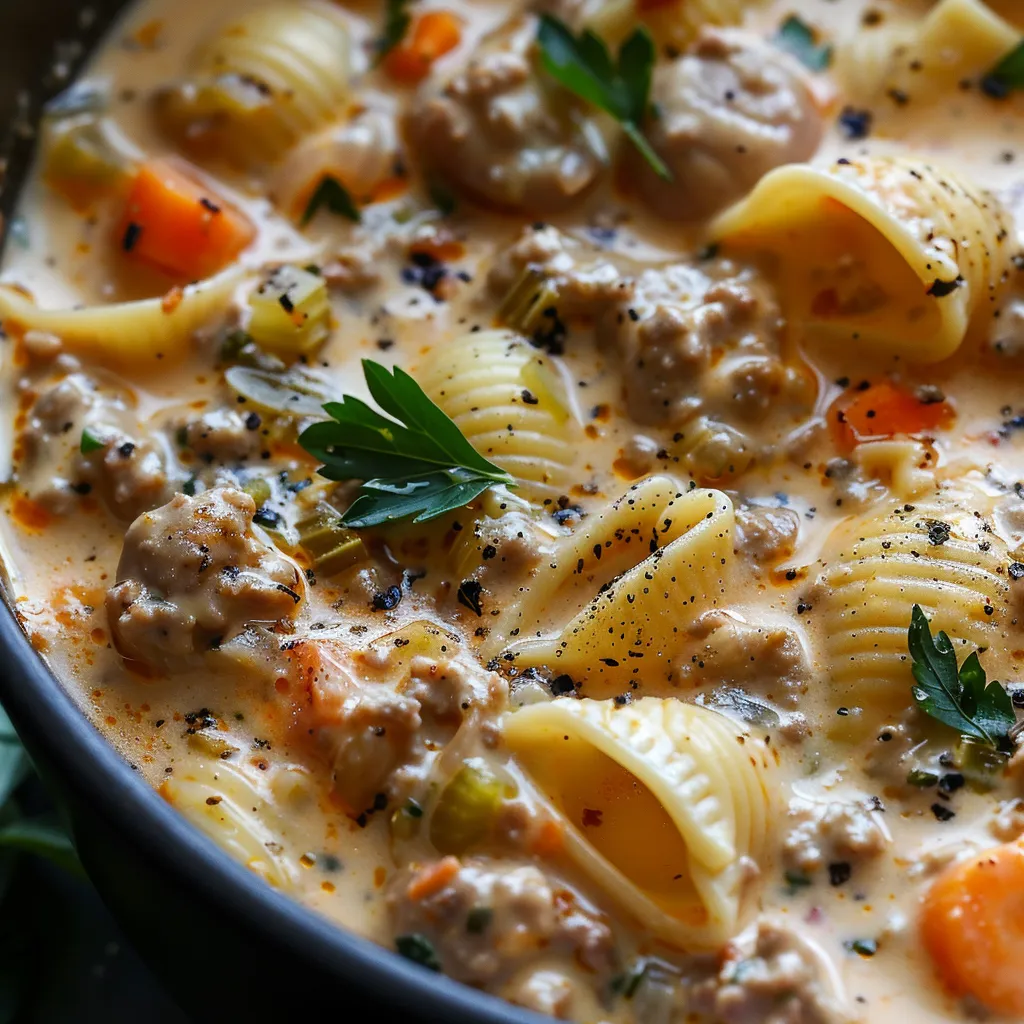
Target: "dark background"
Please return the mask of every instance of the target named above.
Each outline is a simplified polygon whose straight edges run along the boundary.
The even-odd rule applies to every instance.
[[[168,998],[122,936],[88,881],[42,859],[22,852],[13,865],[14,876],[0,907],[0,1024],[129,1024],[143,1020],[148,1024],[189,1024],[189,1017]],[[40,784],[33,777],[18,790],[18,800],[27,806],[44,807],[48,802]],[[208,979],[197,979],[192,989],[199,1000]],[[159,929],[159,918],[152,923]]]

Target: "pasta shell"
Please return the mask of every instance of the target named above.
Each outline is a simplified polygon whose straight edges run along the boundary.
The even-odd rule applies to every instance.
[[[160,793],[167,801],[235,859],[276,888],[287,890],[293,888],[297,880],[297,869],[280,854],[280,837],[266,822],[275,819],[275,795],[268,782],[252,778],[238,767],[222,762],[212,765],[200,762],[186,772],[166,779],[160,786]]]
[[[504,724],[504,738],[520,766],[567,827],[567,852],[583,871],[660,938],[687,949],[713,948],[736,932],[744,894],[742,858],[759,859],[766,846],[768,827],[768,790],[764,780],[771,764],[766,747],[720,713],[671,699],[645,698],[621,707],[610,701],[566,699],[531,705],[509,715]]]
[[[830,731],[838,738],[860,740],[912,705],[912,674],[906,639],[913,605],[918,603],[930,617],[933,631],[944,630],[963,648],[959,661],[975,648],[998,650],[1008,646],[999,639],[1014,616],[1004,569],[1008,559],[1006,549],[985,518],[975,515],[974,506],[931,500],[853,519],[839,527],[828,540],[812,601],[828,670],[830,705],[847,707],[849,715],[832,717]],[[993,665],[987,653],[982,662],[1003,679],[1006,665]]]
[[[869,100],[884,92],[898,91],[911,99],[914,109],[932,100],[940,99],[959,86],[963,80],[985,74],[1018,44],[1019,32],[981,0],[942,0],[922,19],[894,24],[887,21],[881,28],[860,30],[840,49],[837,59],[837,72],[856,96]]]
[[[1008,275],[1011,257],[1010,217],[993,196],[966,183],[956,175],[916,160],[878,158],[847,161],[825,168],[789,164],[766,175],[748,197],[724,213],[713,225],[713,233],[729,251],[767,252],[779,258],[778,275],[790,319],[802,324],[812,336],[828,337],[833,342],[868,347],[928,364],[949,357],[964,341],[972,321],[989,311]]]
[[[157,95],[157,113],[165,127],[191,148],[209,149],[238,164],[273,162],[300,139],[338,117],[348,97],[350,73],[350,43],[347,25],[339,12],[328,4],[307,0],[300,3],[272,3],[248,10],[221,28],[198,49],[192,60],[193,77]]]
[[[479,452],[518,479],[518,494],[536,502],[561,496],[570,484],[580,430],[557,372],[548,359],[513,332],[489,331],[463,336],[452,343],[436,347],[419,369],[418,378],[425,392],[442,408]]]
[[[244,275],[240,269],[232,268],[212,278],[171,292],[167,296],[109,305],[56,310],[41,310],[22,292],[8,285],[0,285],[0,321],[7,332],[41,331],[58,336],[67,350],[98,362],[108,368],[138,371],[155,370],[187,355],[194,334],[200,329],[215,323],[226,315]]]
[[[651,477],[638,484],[607,509],[588,518],[585,525],[553,555],[550,570],[537,578],[519,603],[501,616],[485,646],[489,654],[497,654],[505,646],[519,668],[542,665],[571,675],[591,696],[619,693],[642,678],[649,683],[672,675],[673,658],[683,645],[685,625],[718,602],[732,555],[733,505],[728,497],[720,491],[700,489],[683,492],[671,477]]]

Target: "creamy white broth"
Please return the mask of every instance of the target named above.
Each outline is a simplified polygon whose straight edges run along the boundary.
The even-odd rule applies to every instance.
[[[543,1010],[579,1020],[663,1020],[609,987],[639,953],[680,967],[672,1020],[842,1020],[844,1010],[815,1005],[813,992],[832,993],[854,1020],[965,1020],[978,1007],[950,996],[921,943],[918,921],[924,895],[941,866],[1024,832],[1009,802],[1019,797],[1019,766],[992,776],[990,790],[910,788],[902,781],[914,766],[956,777],[958,767],[935,759],[956,745],[956,733],[911,710],[909,671],[898,713],[861,708],[830,686],[829,629],[815,581],[832,557],[833,531],[849,518],[926,506],[938,487],[961,488],[966,516],[1012,498],[1024,464],[1014,417],[1024,414],[1018,356],[992,349],[992,340],[1022,338],[1011,307],[1021,285],[1011,278],[1000,290],[990,323],[978,323],[955,357],[931,366],[827,340],[798,322],[783,322],[780,359],[807,379],[794,412],[776,402],[743,425],[751,438],[770,445],[747,471],[696,482],[722,488],[737,506],[791,509],[799,534],[759,565],[743,544],[719,608],[727,615],[689,638],[690,667],[673,678],[644,678],[635,693],[688,701],[737,686],[776,710],[775,725],[748,726],[779,763],[770,779],[773,832],[748,888],[736,935],[768,914],[819,953],[800,953],[812,980],[796,993],[795,1017],[772,1016],[753,1002],[735,1018],[685,995],[716,977],[715,950],[693,956],[656,939],[577,866],[492,842],[462,857],[530,864],[576,895],[596,923],[610,932],[611,960],[598,966],[563,944],[505,963],[477,985]],[[521,803],[537,814],[537,789],[503,744],[478,745],[507,711],[502,679],[521,685],[512,661],[492,675],[477,656],[479,619],[453,596],[460,583],[449,553],[481,508],[447,518],[444,531],[401,525],[374,532],[366,579],[353,572],[317,580],[280,642],[298,641],[279,663],[264,655],[240,664],[219,651],[178,671],[127,664],[113,642],[105,594],[115,584],[130,517],[110,514],[98,477],[91,492],[54,501],[48,478],[66,473],[56,454],[27,463],[24,433],[41,394],[72,372],[127,388],[141,433],[159,439],[170,497],[193,474],[206,489],[283,471],[315,481],[317,463],[292,444],[267,442],[248,459],[203,461],[174,443],[179,420],[231,405],[213,340],[196,347],[185,361],[138,375],[28,346],[9,328],[4,367],[14,469],[1,528],[18,611],[27,632],[89,716],[146,779],[232,847],[201,801],[190,807],[179,782],[230,788],[233,772],[255,781],[271,868],[233,847],[236,856],[339,924],[393,947],[407,908],[393,909],[410,866],[438,860],[424,833],[398,842],[388,820],[411,792],[424,799],[435,760],[485,754],[518,782]],[[333,331],[309,362],[328,375],[337,393],[369,397],[359,366],[364,357],[422,374],[440,349],[472,329],[492,329],[501,296],[487,278],[529,225],[542,223],[571,234],[584,248],[576,260],[608,260],[626,277],[675,262],[715,275],[719,257],[695,258],[711,239],[710,220],[675,224],[647,208],[626,174],[613,171],[560,213],[494,212],[448,185],[459,203],[449,218],[433,208],[416,146],[407,131],[401,153],[407,174],[394,196],[364,207],[361,226],[322,213],[306,229],[274,203],[281,168],[246,174],[214,160],[201,164],[212,190],[245,211],[259,231],[239,260],[254,272],[271,263],[319,264],[367,251],[363,286],[332,283]],[[325,747],[307,741],[302,661],[313,648],[344,660],[357,685],[394,684],[405,663],[374,658],[404,626],[426,619],[452,633],[451,646],[491,689],[478,725],[428,736],[429,755],[408,770],[386,808],[350,807]],[[825,131],[815,163],[898,154],[933,159],[997,194],[1020,224],[1021,97],[993,100],[978,88],[924,89],[900,100],[862,93],[834,68],[811,83]],[[577,421],[564,505],[584,510],[584,520],[543,518],[552,539],[571,537],[647,473],[673,473],[684,490],[691,484],[686,464],[658,454],[673,445],[673,425],[635,422],[615,346],[594,343],[594,316],[570,317],[563,351],[550,356]],[[99,204],[92,216],[74,210],[36,174],[20,201],[28,244],[9,243],[1,279],[27,290],[44,309],[161,295],[176,282],[125,257],[114,234],[117,203]],[[182,77],[194,47],[220,24],[259,5],[239,0],[207,6],[145,0],[126,14],[83,78],[107,86],[116,131],[139,156],[172,153],[149,104],[153,92]],[[912,496],[836,442],[834,402],[856,398],[858,382],[890,379],[908,389],[937,386],[956,410],[952,421],[927,433],[916,469],[932,482]],[[925,17],[931,5],[793,0],[750,10],[746,30],[767,37],[795,12],[836,46],[894,21]],[[715,624],[781,629],[804,643],[805,675],[795,689],[756,666],[748,686],[723,647],[706,647]],[[370,66],[368,47],[381,31],[382,4],[339,5],[352,38],[352,107],[374,105],[401,117],[416,97]],[[863,844],[805,873],[796,862],[802,800],[856,803]],[[451,75],[513,11],[513,4],[429,1],[422,8],[454,10],[462,20],[462,43],[436,63],[435,75]],[[1024,654],[1012,590],[1007,590],[997,643],[981,657],[991,676],[1016,682]],[[409,248],[425,241],[444,247],[447,271],[440,302],[407,273]],[[522,586],[543,585],[542,565],[534,571],[482,577],[497,608]],[[749,273],[756,293],[775,297],[771,267],[736,255],[733,276]],[[844,108],[873,113],[867,138],[850,140],[839,121]],[[853,745],[833,736],[846,719],[869,722]],[[394,585],[402,592],[396,608],[372,607]],[[827,845],[827,824],[811,821],[809,837]],[[298,495],[273,505],[294,520]],[[549,621],[562,622],[572,611],[555,602]],[[1008,560],[1019,542],[997,539]]]

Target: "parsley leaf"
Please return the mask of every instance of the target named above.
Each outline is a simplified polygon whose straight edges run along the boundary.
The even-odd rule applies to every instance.
[[[343,516],[343,524],[356,528],[376,526],[411,517],[420,523],[462,507],[495,484],[515,485],[512,477],[479,454],[456,426],[408,374],[396,367],[392,372],[372,360],[363,360],[364,376],[373,399],[393,420],[351,395],[323,407],[332,420],[315,423],[300,434],[299,443],[323,463],[319,473],[328,479],[341,481],[355,479],[364,481],[356,499]]]
[[[647,162],[661,178],[671,180],[670,172],[643,134],[640,128],[647,110],[655,52],[653,41],[645,28],[637,27],[619,50],[617,67],[613,62],[608,48],[601,38],[588,29],[576,38],[564,23],[549,15],[541,15],[537,37],[543,66],[548,73],[571,92],[614,117]]]
[[[105,448],[105,442],[93,434],[87,428],[82,431],[80,442],[80,452],[83,454],[88,454]]]
[[[395,942],[396,948],[400,955],[433,971],[440,972],[442,968],[441,962],[431,941],[425,936],[419,933],[412,933],[404,935],[397,936]]]
[[[411,19],[408,9],[411,0],[387,0],[385,20],[383,34],[375,43],[376,52],[374,61],[375,65],[380,63],[386,55],[402,41],[408,30]]]
[[[1020,43],[1004,57],[984,77],[982,81],[987,93],[999,97],[1006,95],[1009,91],[1017,89],[1024,89],[1024,38]]]
[[[916,686],[912,686],[912,695],[918,707],[930,716],[957,730],[963,735],[991,747],[1011,749],[1010,731],[1017,722],[1010,696],[997,680],[986,686],[986,675],[975,650],[967,657],[958,671],[953,645],[946,633],[941,630],[933,640],[927,617],[919,605],[914,605],[908,635],[908,644]]]
[[[329,174],[325,174],[310,198],[300,222],[300,226],[306,226],[321,207],[325,206],[332,213],[343,216],[356,223],[361,222],[361,214],[347,190],[336,178]]]
[[[798,15],[791,15],[781,25],[772,40],[775,46],[795,57],[809,69],[813,71],[823,71],[832,63],[833,47],[827,44],[816,45],[814,31]]]

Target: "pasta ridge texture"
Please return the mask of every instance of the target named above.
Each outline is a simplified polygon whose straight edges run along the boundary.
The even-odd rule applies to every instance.
[[[266,822],[276,820],[275,798],[261,780],[252,779],[238,767],[219,761],[214,765],[200,764],[181,775],[167,778],[161,785],[160,792],[163,798],[237,860],[277,889],[289,890],[297,881],[297,869],[275,851],[279,837]]]
[[[911,705],[912,676],[906,640],[912,607],[918,603],[930,617],[934,630],[943,629],[967,651],[992,647],[1013,616],[1009,607],[1009,590],[1004,571],[1006,548],[984,519],[953,503],[934,500],[853,519],[839,528],[828,543],[812,603],[822,611],[820,620],[831,685],[836,700],[852,712],[833,723],[832,732],[839,737],[859,738]]]
[[[517,478],[519,494],[533,501],[556,498],[565,492],[571,480],[579,431],[556,371],[547,359],[515,333],[503,331],[490,331],[467,335],[430,353],[417,375],[423,389],[455,423],[479,452]]]
[[[739,919],[744,892],[741,859],[762,857],[768,838],[768,792],[764,778],[771,766],[766,747],[720,713],[672,699],[644,698],[622,707],[610,701],[569,698],[530,706],[507,716],[503,734],[514,756],[557,814],[567,822],[569,854],[579,866],[663,940],[688,948],[708,948],[733,933]],[[626,857],[617,856],[630,844],[657,843],[675,872],[664,877],[654,861],[642,875]],[[637,806],[619,818],[619,802],[643,791]],[[595,810],[603,816],[600,832],[587,826]],[[615,831],[623,827],[629,833],[622,848]]]

